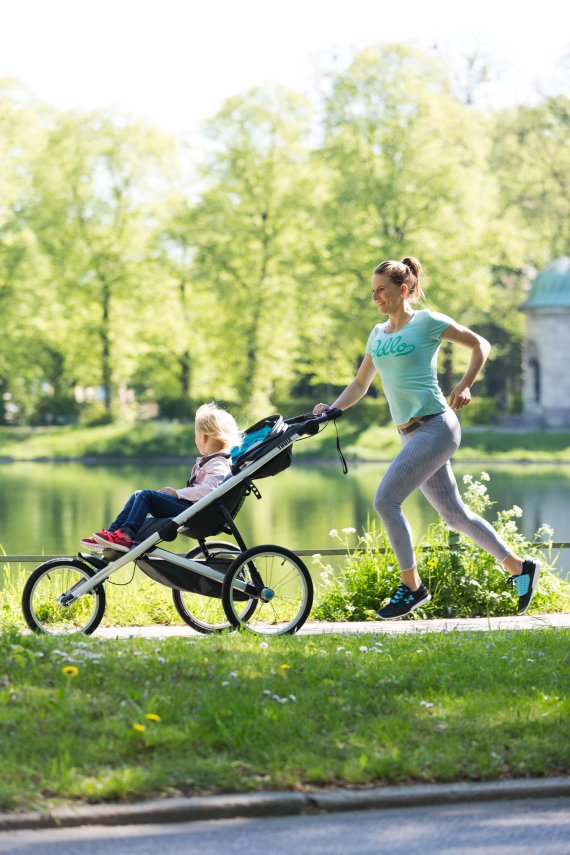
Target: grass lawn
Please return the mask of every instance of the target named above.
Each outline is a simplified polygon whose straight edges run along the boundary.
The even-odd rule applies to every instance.
[[[570,631],[549,629],[525,632],[459,633],[394,636],[325,636],[266,639],[246,633],[193,639],[156,640],[37,637],[8,631],[0,636],[0,810],[19,810],[82,802],[119,801],[164,795],[415,782],[491,779],[564,774],[570,769]]]

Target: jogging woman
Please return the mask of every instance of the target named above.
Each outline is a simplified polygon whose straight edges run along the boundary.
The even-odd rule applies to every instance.
[[[331,405],[345,410],[358,402],[367,392],[377,371],[380,375],[391,414],[401,436],[402,448],[382,478],[374,499],[374,507],[382,520],[400,568],[401,582],[387,605],[377,613],[381,619],[400,619],[432,598],[418,573],[410,526],[401,508],[402,502],[418,487],[450,528],[464,533],[499,562],[510,575],[518,596],[518,614],[526,611],[536,590],[540,573],[540,561],[522,559],[514,554],[490,524],[464,506],[449,461],[460,445],[461,432],[455,412],[471,402],[471,387],[484,366],[490,350],[490,343],[474,332],[441,313],[411,308],[424,297],[420,282],[422,267],[416,258],[406,257],[401,262],[389,260],[377,266],[372,277],[372,297],[380,314],[389,318],[374,327],[369,337],[364,358],[354,379]],[[442,340],[461,345],[471,350],[469,367],[446,401],[437,380],[437,356]],[[313,409],[319,414],[330,407],[321,403]]]

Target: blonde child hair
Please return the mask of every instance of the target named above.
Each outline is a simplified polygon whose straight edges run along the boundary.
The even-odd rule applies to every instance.
[[[213,402],[209,402],[200,406],[196,412],[195,419],[195,429],[207,435],[212,437],[222,443],[224,447],[232,447],[239,444],[240,438],[240,432],[235,420],[231,414],[225,410],[219,407]]]

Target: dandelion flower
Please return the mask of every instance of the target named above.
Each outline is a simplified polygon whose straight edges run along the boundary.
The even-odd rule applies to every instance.
[[[138,723],[134,723],[133,725],[132,723],[132,729],[137,732],[144,732],[146,727],[142,724]]]
[[[281,676],[285,676],[290,667],[288,664],[284,663],[277,668],[277,674]]]
[[[79,672],[77,667],[76,666],[68,665],[69,666],[64,666],[62,669],[62,673],[66,676],[71,677],[75,677],[77,676]]]
[[[155,713],[147,713],[146,715],[145,713],[145,718],[150,721],[158,722],[161,721],[161,716]]]

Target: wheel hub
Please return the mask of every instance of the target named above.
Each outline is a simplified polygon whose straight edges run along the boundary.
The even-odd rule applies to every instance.
[[[263,588],[261,593],[260,598],[263,602],[269,602],[274,598],[275,594],[274,590],[270,588]]]

